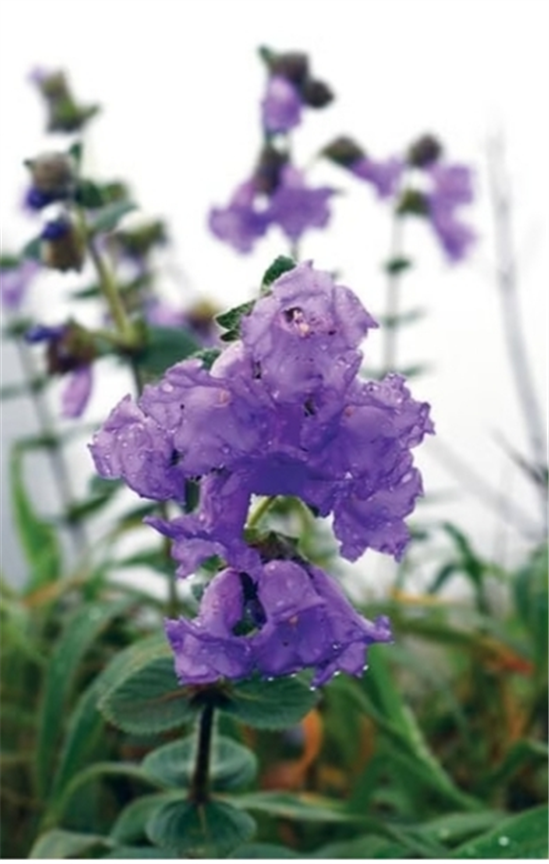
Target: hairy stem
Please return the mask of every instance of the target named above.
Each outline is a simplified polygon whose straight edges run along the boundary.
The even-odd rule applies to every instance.
[[[190,800],[196,804],[203,804],[208,800],[209,792],[209,772],[211,753],[211,747],[213,735],[214,708],[213,704],[209,703],[205,705],[199,721],[198,736],[198,740],[195,766],[190,788],[189,795]]]
[[[396,369],[397,357],[397,342],[398,328],[396,320],[399,313],[400,301],[400,280],[401,276],[399,272],[389,272],[387,277],[385,316],[385,326],[383,330],[382,363],[382,372],[385,374]],[[394,210],[392,219],[390,245],[389,261],[393,261],[403,256],[403,217]]]

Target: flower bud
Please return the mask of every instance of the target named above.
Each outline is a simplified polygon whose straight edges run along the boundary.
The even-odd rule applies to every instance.
[[[411,166],[419,168],[425,168],[438,161],[442,154],[443,148],[441,144],[437,138],[430,134],[425,134],[410,146],[408,153],[408,161]]]
[[[26,160],[25,164],[31,173],[33,188],[39,192],[49,196],[53,200],[58,200],[69,196],[73,190],[75,181],[76,165],[70,154],[62,152],[43,153],[34,159]]]
[[[270,195],[275,191],[279,184],[280,178],[280,172],[288,160],[287,154],[270,145],[266,145],[262,150],[253,177],[253,181],[257,191],[265,194]]]
[[[307,79],[301,89],[301,96],[304,103],[310,107],[315,108],[322,108],[329,104],[333,101],[334,96],[328,85],[321,81],[311,79]]]
[[[75,223],[66,215],[47,223],[41,235],[41,260],[48,267],[64,272],[70,270],[80,271],[83,265],[85,256],[85,246],[83,238]]]
[[[341,136],[326,146],[321,152],[326,158],[342,167],[348,168],[361,159],[365,158],[366,155],[364,151],[355,141],[350,138],[345,136]]]
[[[286,52],[281,54],[269,53],[267,61],[269,66],[269,70],[272,76],[281,76],[294,84],[297,88],[301,88],[308,76],[309,68],[309,63],[307,55],[301,52]]]

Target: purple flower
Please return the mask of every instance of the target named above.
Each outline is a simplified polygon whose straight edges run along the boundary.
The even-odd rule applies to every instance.
[[[459,207],[471,203],[474,196],[471,170],[467,166],[458,164],[443,165],[436,163],[427,170],[433,184],[432,191],[426,196],[431,224],[450,262],[462,261],[467,255],[476,238],[475,232],[467,225],[459,220],[456,214]]]
[[[181,684],[213,682],[221,678],[239,679],[255,672],[266,678],[291,674],[310,667],[314,670],[313,687],[323,684],[340,671],[359,676],[365,668],[366,647],[376,642],[386,642],[392,639],[388,620],[382,616],[373,623],[359,615],[344,596],[336,582],[318,568],[287,560],[272,560],[248,573],[228,568],[216,576],[205,591],[198,616],[192,621],[182,619],[166,622],[167,634],[175,654],[176,671]]]
[[[428,172],[433,182],[433,189],[429,199],[439,207],[453,208],[459,205],[471,203],[474,199],[474,195],[471,169],[467,165],[457,164],[451,164],[447,165],[436,163],[429,168]]]
[[[80,417],[87,406],[91,394],[93,381],[91,365],[82,365],[69,375],[69,379],[62,394],[62,406],[61,413],[65,418],[74,419]]]
[[[268,213],[270,221],[278,225],[290,240],[297,242],[308,228],[322,228],[326,226],[331,216],[328,206],[329,200],[336,191],[329,187],[307,188],[303,173],[290,165],[285,165],[281,172],[280,182],[271,198]]]
[[[24,260],[13,266],[0,266],[0,295],[3,306],[7,309],[15,312],[20,308],[24,300],[25,295],[29,286],[40,269],[38,263],[32,260]]]
[[[180,564],[180,575],[187,575],[212,554],[224,556],[232,566],[243,567],[243,531],[250,495],[294,495],[324,514],[334,513],[336,535],[342,543],[342,554],[353,560],[370,547],[400,557],[408,535],[403,521],[421,492],[420,475],[413,468],[411,450],[433,429],[427,404],[413,401],[401,376],[389,376],[382,382],[361,382],[357,377],[362,355],[357,346],[374,322],[349,288],[334,284],[332,277],[305,263],[280,276],[241,321],[241,339],[221,354],[208,372],[197,360],[187,360],[169,369],[160,382],[146,387],[137,405],[126,399],[119,405],[94,440],[91,451],[102,476],[121,477],[143,497],[183,499],[184,479],[202,478],[199,510],[168,523],[155,520],[154,526],[174,540],[174,555]]]
[[[78,341],[79,330],[71,325],[64,324],[54,326],[36,325],[28,329],[24,339],[31,344],[47,343],[48,372],[53,375],[62,375],[68,378],[62,397],[61,415],[71,420],[80,417],[87,406],[91,393],[93,380],[91,363],[93,353],[87,345]]]
[[[264,235],[268,227],[269,220],[265,212],[257,206],[257,195],[255,187],[252,181],[247,181],[237,188],[226,208],[215,208],[211,210],[209,218],[209,226],[214,235],[233,246],[238,252],[247,253],[251,251],[257,239]]]
[[[201,684],[213,682],[221,678],[238,679],[246,677],[252,672],[251,646],[247,640],[234,635],[233,629],[241,619],[244,599],[241,580],[238,571],[227,569],[218,574],[208,587],[203,596],[199,615],[192,621],[185,618],[166,621],[166,632],[175,656],[175,668],[178,679],[183,684]]]
[[[262,384],[276,401],[303,401],[321,389],[334,388],[340,393],[356,374],[362,355],[356,349],[370,328],[378,327],[376,323],[366,311],[354,293],[344,286],[334,284],[330,274],[315,270],[310,262],[304,262],[280,277],[274,285],[272,293],[258,300],[251,314],[243,319],[241,325],[242,341],[253,361],[260,370]]]
[[[297,90],[290,81],[283,77],[276,75],[268,79],[266,95],[262,102],[262,120],[265,130],[270,133],[277,133],[286,132],[300,124],[302,104],[300,96]]]
[[[123,477],[128,486],[142,496],[156,500],[181,499],[183,492],[183,479],[173,458],[173,447],[170,434],[159,426],[150,416],[145,415],[128,395],[113,410],[107,420],[95,436],[90,448],[97,470],[101,476],[111,479]]]
[[[379,198],[383,199],[395,196],[404,166],[403,160],[393,157],[383,161],[376,161],[365,156],[353,163],[349,166],[352,173],[356,176],[369,182],[375,189]]]
[[[431,224],[450,262],[458,262],[467,257],[470,249],[476,241],[476,232],[470,227],[456,218],[453,210],[436,204],[436,202],[431,202],[430,207]]]

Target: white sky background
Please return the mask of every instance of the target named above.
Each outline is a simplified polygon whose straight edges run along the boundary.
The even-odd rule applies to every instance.
[[[255,50],[262,42],[280,51],[298,49],[310,53],[314,72],[332,86],[338,99],[325,111],[308,111],[295,143],[297,162],[306,162],[319,147],[338,134],[350,134],[377,158],[397,153],[419,134],[432,130],[445,141],[449,158],[475,165],[479,200],[467,217],[481,236],[475,256],[466,264],[449,269],[429,232],[420,224],[409,230],[409,250],[418,264],[401,289],[405,306],[427,305],[431,312],[424,322],[411,327],[402,338],[402,361],[432,363],[435,371],[412,383],[413,394],[431,402],[439,436],[534,520],[539,509],[530,487],[493,440],[497,429],[519,450],[526,450],[526,439],[503,342],[499,298],[491,277],[493,246],[485,170],[485,146],[488,135],[500,129],[507,139],[507,161],[515,198],[515,222],[524,324],[538,391],[545,401],[547,380],[549,141],[549,2],[539,0],[90,0],[3,0],[0,47],[2,124],[0,221],[6,252],[31,237],[34,227],[15,210],[26,180],[21,161],[53,141],[41,136],[43,109],[26,76],[33,66],[66,69],[82,102],[100,101],[106,108],[89,133],[88,168],[104,178],[127,178],[145,212],[167,218],[174,244],[171,260],[188,276],[184,295],[175,279],[165,287],[171,299],[205,291],[225,307],[249,299],[269,261],[288,250],[281,235],[271,235],[251,256],[241,257],[209,235],[205,221],[210,205],[225,205],[234,186],[249,175],[259,144],[258,108],[265,76]],[[311,182],[332,183],[348,191],[336,201],[330,230],[307,234],[301,253],[322,269],[337,269],[374,315],[383,309],[384,286],[378,263],[387,257],[388,215],[365,184],[349,183],[344,172],[321,165],[311,173]],[[430,506],[424,515],[454,519],[489,556],[505,547],[507,556],[518,555],[524,541],[512,525],[503,530],[496,515],[463,487],[456,501]],[[49,323],[61,320],[63,289],[73,286],[73,276],[50,275],[35,290],[31,303]],[[417,451],[427,491],[460,490],[458,482],[441,468],[430,444]],[[117,378],[104,380],[91,405],[91,415],[99,419],[126,390]],[[12,437],[31,416],[21,408],[15,421],[11,405],[3,410],[4,439]],[[380,338],[374,331],[365,346],[375,363],[379,358]],[[5,354],[4,380],[13,380],[12,354]],[[89,464],[86,453],[75,470],[86,473]]]

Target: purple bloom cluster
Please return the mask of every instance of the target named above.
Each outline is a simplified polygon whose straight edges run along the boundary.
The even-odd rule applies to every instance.
[[[307,186],[303,172],[288,163],[280,170],[275,188],[269,196],[260,189],[255,177],[239,185],[226,208],[212,208],[209,218],[209,226],[214,235],[231,245],[237,252],[246,253],[252,251],[255,242],[264,235],[271,226],[278,226],[290,241],[298,242],[308,228],[324,228],[330,219],[328,201],[336,191],[329,187],[312,188]]]
[[[214,554],[230,566],[209,587],[197,620],[169,623],[169,635],[176,649],[181,679],[189,681],[194,657],[201,681],[259,670],[264,674],[286,674],[304,666],[315,666],[317,681],[324,681],[337,668],[352,672],[363,665],[363,646],[387,632],[387,624],[373,625],[353,619],[335,583],[318,571],[284,562],[264,563],[259,549],[244,542],[244,528],[252,495],[296,495],[323,516],[331,515],[343,556],[355,561],[368,547],[400,557],[409,537],[404,521],[423,489],[410,451],[432,428],[427,404],[414,401],[400,375],[390,375],[380,382],[364,382],[358,375],[362,355],[357,346],[375,323],[349,288],[335,284],[330,275],[304,262],[278,278],[240,322],[240,335],[207,370],[198,359],[189,359],[170,368],[159,383],[147,386],[137,402],[128,397],[116,406],[90,447],[98,472],[106,478],[120,477],[139,494],[150,499],[184,501],[186,481],[199,483],[198,509],[170,521],[154,517],[147,521],[172,540],[179,576],[187,576]],[[245,588],[232,593],[226,586],[239,584],[240,573],[246,573],[265,618],[257,633],[244,639],[231,632],[248,610]],[[212,603],[227,590],[233,599],[212,615]],[[215,660],[232,643],[240,647]]]
[[[255,672],[267,678],[292,674],[306,668],[314,669],[313,687],[325,684],[337,671],[359,676],[365,667],[365,648],[372,643],[392,641],[388,619],[381,616],[373,623],[359,615],[343,595],[333,580],[318,568],[289,560],[272,560],[256,567],[250,574],[228,567],[219,573],[208,586],[203,596],[198,616],[193,621],[183,618],[167,621],[166,630],[176,658],[176,673],[183,684],[212,682],[222,677],[235,679],[247,677]]]

